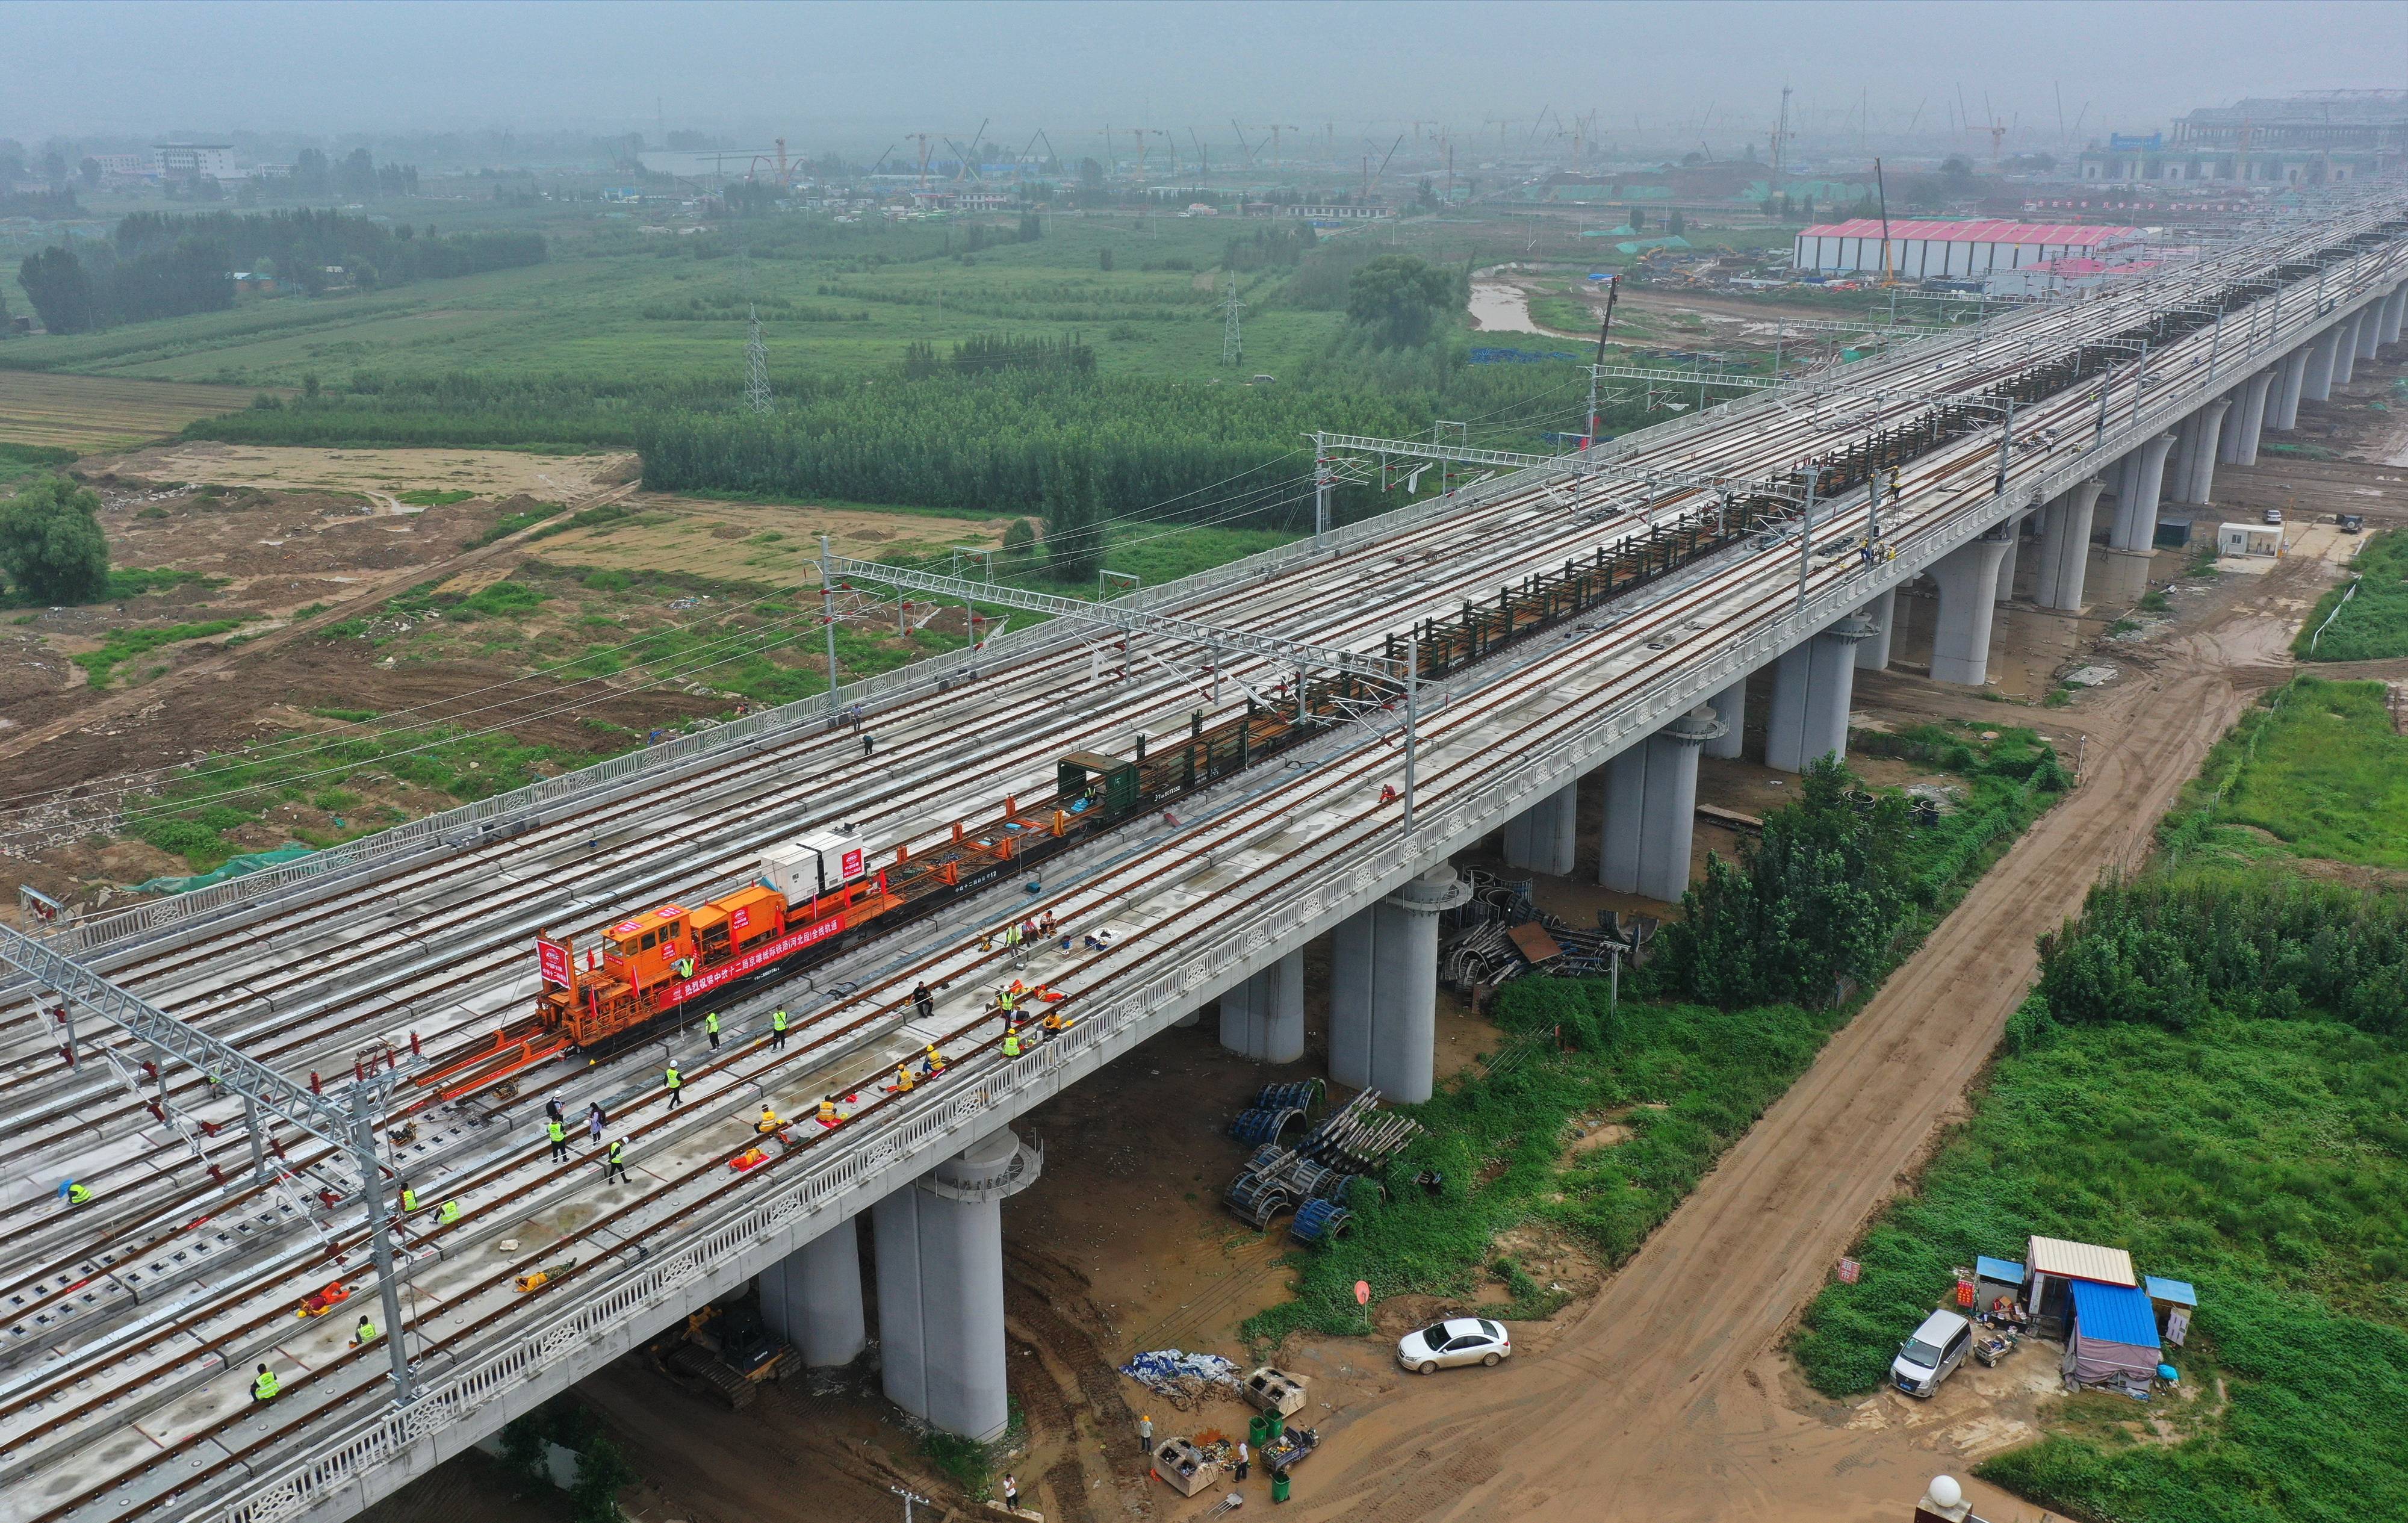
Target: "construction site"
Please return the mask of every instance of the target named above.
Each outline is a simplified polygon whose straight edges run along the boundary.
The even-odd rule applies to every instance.
[[[681,129],[658,94],[574,167],[457,168],[292,149],[265,130],[52,164],[3,138],[0,241],[25,238],[0,382],[0,1523],[721,1523],[772,1517],[1178,1521],[1271,1506],[1297,1518],[2170,1523],[2202,1485],[2248,1523],[2385,1514],[2408,1471],[2315,1448],[2396,1372],[2389,1227],[2397,1171],[2393,913],[2408,861],[2389,841],[2408,660],[2387,570],[2408,526],[2408,94],[2300,91],[2195,109],[2152,138],[2091,126],[2086,86],[2014,105],[1960,86],[1911,103],[1779,85],[1746,108],[1288,123],[1256,105],[1210,131],[1151,101],[1094,127],[915,105],[857,144],[770,114]],[[2268,893],[2222,960],[2188,949],[2214,869],[2297,859],[2307,889]],[[192,214],[223,244],[172,244],[226,299],[170,312],[163,229]],[[2302,1424],[2296,1347],[2330,1349],[2353,1394]],[[2211,1139],[2097,1102],[2151,1074]],[[2242,1074],[2293,1113],[2279,1134],[2198,1087]],[[58,209],[79,194],[123,221],[88,239]]]

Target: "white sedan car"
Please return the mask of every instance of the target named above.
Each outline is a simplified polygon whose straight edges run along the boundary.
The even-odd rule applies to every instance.
[[[1479,1364],[1493,1367],[1512,1354],[1510,1337],[1500,1324],[1485,1318],[1454,1318],[1408,1334],[1398,1342],[1398,1360],[1405,1368],[1427,1375],[1442,1366]]]

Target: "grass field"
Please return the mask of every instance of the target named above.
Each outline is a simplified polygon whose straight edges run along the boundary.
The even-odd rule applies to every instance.
[[[2175,1444],[2157,1443],[2138,1422],[2147,1413],[2121,1396],[2085,1395],[2043,1414],[2048,1438],[1988,1462],[1983,1474],[2062,1513],[2129,1523],[2263,1523],[2408,1516],[2408,1310],[2400,1277],[2408,1267],[2408,1139],[2399,1120],[2408,1101],[2408,1044],[2322,1019],[2253,1020],[2221,1013],[2185,1033],[2127,1023],[2049,1029],[1998,1064],[1974,1120],[1927,1171],[1918,1194],[1892,1208],[1852,1253],[1864,1267],[1856,1286],[1830,1286],[1811,1307],[1796,1348],[1811,1382],[1829,1395],[1861,1392],[1881,1382],[1898,1340],[1954,1286],[1950,1268],[1984,1252],[2016,1258],[2028,1232],[2129,1247],[2143,1271],[2192,1281],[2202,1300],[2187,1348],[2166,1351],[2194,1387],[2226,1383],[2229,1407],[2177,1424]]]
[[[241,408],[251,402],[253,393],[220,386],[0,369],[0,442],[68,449],[85,454],[174,435],[188,423]]]
[[[194,381],[297,385],[310,373],[335,383],[357,368],[402,378],[471,371],[489,377],[593,377],[741,381],[747,301],[759,303],[774,390],[779,376],[893,370],[914,340],[950,345],[974,334],[1085,338],[1105,373],[1182,376],[1219,368],[1224,299],[1211,273],[1238,227],[1228,221],[1052,217],[1047,237],[950,257],[937,252],[946,230],[917,226],[868,231],[816,258],[693,258],[697,240],[611,228],[543,265],[352,295],[247,299],[234,310],[122,326],[96,334],[17,340],[0,357],[7,365]],[[1266,298],[1285,270],[1241,273],[1247,372],[1277,373],[1318,350],[1337,326],[1339,313],[1268,308]]]
[[[2408,909],[2396,890],[2352,890],[2302,869],[2300,855],[2380,865],[2408,862],[2408,804],[2392,785],[2404,759],[2377,683],[2333,683],[2299,678],[2221,741],[2161,832],[2167,851],[2141,880],[2095,890],[2083,919],[2044,951],[2042,987],[2015,1016],[1970,1123],[1851,1251],[1864,1269],[1856,1286],[1829,1285],[1809,1308],[1793,1348],[1811,1384],[1836,1397],[1879,1385],[1899,1336],[1953,1288],[1952,1268],[1983,1252],[2014,1258],[2032,1232],[2127,1247],[2143,1272],[2193,1281],[2202,1297],[2187,1346],[2166,1351],[2197,1400],[2137,1405],[2125,1397],[2089,1392],[2043,1406],[2042,1441],[1987,1461],[1982,1474],[2069,1516],[2129,1523],[2329,1523],[2408,1514],[2408,1085],[2400,990],[2408,985]]]
[[[2297,855],[2379,868],[2408,869],[2408,740],[2394,731],[2384,682],[2335,682],[2304,676],[2269,696],[2267,704],[2248,713],[2213,752],[2181,807],[2201,812],[2210,826],[2245,826],[2268,832]]]
[[[2408,531],[2387,530],[2370,537],[2351,566],[2359,577],[2354,595],[2345,586],[2328,591],[2305,622],[2292,647],[2302,660],[2348,661],[2408,655]]]

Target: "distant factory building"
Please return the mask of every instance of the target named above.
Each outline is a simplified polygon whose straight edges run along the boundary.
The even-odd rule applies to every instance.
[[[172,143],[153,146],[159,173],[169,178],[193,176],[229,180],[236,176],[233,144]]]
[[[1375,203],[1350,203],[1330,205],[1283,205],[1279,209],[1283,215],[1320,222],[1388,219],[1396,215],[1392,208]]]
[[[2198,109],[2176,121],[2172,134],[2115,135],[2092,142],[2079,159],[2079,178],[2087,183],[2152,184],[2219,181],[2230,184],[2277,185],[2339,183],[2384,173],[2408,160],[2408,90],[2340,90],[2273,98],[2248,98],[2229,106]]]
[[[1903,280],[1973,278],[2075,256],[2113,263],[2137,255],[2143,237],[2141,228],[1984,221],[1892,221],[1887,226],[1888,269]],[[1807,227],[1796,236],[1792,267],[1802,271],[1880,274],[1884,268],[1884,225],[1879,219],[1864,218]]]

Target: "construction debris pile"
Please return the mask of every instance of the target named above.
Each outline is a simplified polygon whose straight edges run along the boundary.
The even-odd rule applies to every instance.
[[[1182,1412],[1211,1394],[1240,1394],[1236,1364],[1227,1358],[1209,1354],[1185,1352],[1175,1348],[1140,1353],[1118,1371],[1143,1385]]]
[[[1224,1195],[1232,1213],[1257,1229],[1268,1228],[1276,1216],[1293,1210],[1290,1234],[1306,1244],[1331,1240],[1347,1231],[1354,1214],[1349,1202],[1354,1180],[1377,1174],[1423,1131],[1410,1117],[1381,1111],[1378,1090],[1365,1090],[1340,1111],[1326,1117],[1291,1148],[1274,1141],[1264,1141]],[[1247,1115],[1281,1109],[1271,1102],[1297,1085],[1276,1085],[1267,1088]]]
[[[1530,881],[1508,879],[1474,867],[1464,870],[1473,894],[1463,905],[1446,912],[1446,924],[1455,933],[1440,952],[1439,976],[1442,986],[1475,997],[1533,969],[1561,978],[1604,975],[1616,958],[1637,965],[1658,924],[1654,917],[1600,910],[1596,927],[1584,930],[1537,909],[1529,897]]]

